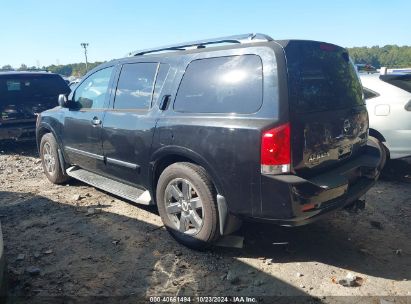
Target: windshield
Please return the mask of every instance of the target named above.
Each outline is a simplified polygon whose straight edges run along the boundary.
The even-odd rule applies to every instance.
[[[70,92],[69,88],[65,82],[60,76],[51,74],[52,75],[8,75],[5,77],[0,77],[0,101],[5,98],[9,101],[18,101],[22,98],[27,99],[31,99],[41,97],[46,97],[57,96],[60,94],[66,94]]]
[[[361,85],[356,73],[355,67],[351,62],[346,50],[335,45],[318,42],[308,41],[291,41],[285,48],[287,62],[289,82],[289,91],[292,111],[299,112],[309,112],[329,110],[345,108],[364,104]]]

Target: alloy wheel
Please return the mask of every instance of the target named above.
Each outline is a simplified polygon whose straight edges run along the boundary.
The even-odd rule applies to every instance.
[[[49,174],[53,174],[55,172],[56,160],[52,152],[51,146],[47,141],[43,146],[43,159],[44,165],[46,169]]]
[[[182,178],[176,178],[169,182],[165,190],[165,207],[167,215],[177,230],[186,234],[195,235],[200,231],[203,225],[203,218],[204,214],[203,209],[203,204],[197,190],[190,181]]]

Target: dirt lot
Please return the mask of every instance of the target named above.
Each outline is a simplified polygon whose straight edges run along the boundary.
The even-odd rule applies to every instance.
[[[60,186],[50,184],[43,174],[34,144],[0,145],[0,212],[9,269],[9,294],[22,297],[29,302],[47,296],[127,296],[136,299],[140,296],[181,295],[206,295],[266,296],[266,303],[274,300],[267,296],[316,296],[318,302],[330,303],[344,301],[348,303],[359,301],[377,303],[411,303],[411,178],[404,176],[411,173],[405,162],[391,179],[379,182],[369,193],[365,210],[354,213],[340,211],[329,218],[308,226],[289,229],[260,224],[245,224],[242,230],[245,246],[241,249],[217,247],[207,252],[196,252],[178,245],[164,229],[155,209],[137,206],[76,181]],[[349,272],[362,278],[361,286],[345,287],[337,282],[345,277]],[[357,299],[337,296],[364,296]]]

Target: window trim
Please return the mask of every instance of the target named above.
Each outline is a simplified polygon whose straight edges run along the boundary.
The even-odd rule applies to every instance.
[[[194,115],[192,114],[198,115],[211,116],[220,115],[243,116],[254,115],[260,111],[264,104],[264,96],[265,86],[264,63],[263,59],[259,54],[255,53],[242,53],[238,54],[234,53],[235,54],[228,54],[220,56],[212,56],[208,57],[195,58],[189,61],[186,65],[184,71],[181,76],[175,95],[172,102],[172,111],[175,113],[187,115]],[[261,88],[262,92],[261,97],[261,103],[258,108],[253,112],[248,113],[226,112],[189,112],[179,111],[175,109],[175,104],[177,100],[178,94],[181,88],[181,85],[187,72],[188,67],[194,62],[199,61],[210,59],[215,59],[231,57],[250,56],[256,56],[260,60],[261,66]]]
[[[151,110],[153,106],[153,98],[155,86],[159,70],[160,64],[160,62],[154,61],[150,61],[148,62],[145,61],[141,62],[127,62],[120,64],[118,74],[116,81],[116,84],[114,88],[112,106],[111,104],[110,111],[122,112],[126,111],[128,112],[132,112],[145,113]],[[155,64],[157,65],[155,74],[154,75],[152,88],[151,92],[150,103],[148,107],[146,108],[138,108],[140,109],[132,108],[128,108],[116,109],[115,107],[117,91],[123,68],[126,65],[141,64],[145,64],[143,63],[148,63]]]
[[[158,68],[156,72],[153,90],[152,95],[152,97],[150,109],[153,108],[154,105],[158,103],[158,101],[160,98],[161,94],[160,94],[162,91],[166,82],[166,81],[171,69],[171,67],[169,63],[162,62],[158,62]],[[161,87],[159,90],[158,95],[158,97],[155,101],[154,99],[154,95],[160,71],[162,65],[165,66],[167,66],[167,72],[165,75],[162,86]]]

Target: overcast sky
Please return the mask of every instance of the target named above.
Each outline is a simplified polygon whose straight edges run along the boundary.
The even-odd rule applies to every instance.
[[[326,41],[348,47],[392,44],[411,45],[410,18],[411,0],[394,0],[388,1],[354,0],[300,1],[296,0],[272,1],[221,1],[187,1],[75,0],[66,1],[46,0],[20,0],[18,1],[2,1],[0,23],[0,66],[10,64],[17,68],[23,63],[29,66],[72,63],[85,61],[80,42],[89,42],[89,62],[101,61],[124,57],[129,51],[178,42],[252,32],[266,33],[276,39],[296,38]]]

